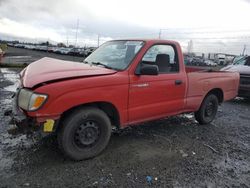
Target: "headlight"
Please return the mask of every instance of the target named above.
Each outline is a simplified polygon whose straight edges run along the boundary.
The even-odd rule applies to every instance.
[[[19,91],[18,98],[18,106],[23,109],[29,111],[33,111],[38,109],[44,104],[48,97],[48,96],[44,94],[34,93],[33,91],[26,89],[22,89]]]

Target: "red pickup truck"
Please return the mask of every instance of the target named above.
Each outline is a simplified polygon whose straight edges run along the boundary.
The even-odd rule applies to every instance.
[[[195,112],[195,118],[201,124],[208,124],[215,118],[219,103],[232,99],[237,95],[239,83],[239,73],[233,72],[218,72],[185,67],[181,47],[177,42],[164,40],[113,40],[105,43],[95,51],[81,63],[65,61],[49,58],[43,58],[31,64],[20,73],[20,84],[15,97],[14,119],[19,127],[24,127],[46,134],[57,133],[59,145],[65,155],[74,160],[80,160],[93,157],[100,153],[107,145],[110,138],[112,127],[122,128],[144,122],[188,112]]]

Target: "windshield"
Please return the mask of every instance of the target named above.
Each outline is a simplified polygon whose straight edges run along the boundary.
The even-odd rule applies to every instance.
[[[243,56],[245,57],[241,57],[234,61],[236,62],[232,63],[235,65],[245,65],[246,61],[247,61],[247,57]]]
[[[92,65],[104,66],[102,67],[118,70],[122,70],[126,69],[132,60],[141,48],[145,42],[141,41],[111,41],[105,43],[97,49],[89,56],[84,60],[84,62]]]

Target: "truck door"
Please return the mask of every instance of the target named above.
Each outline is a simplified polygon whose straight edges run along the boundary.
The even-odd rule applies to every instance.
[[[136,122],[158,118],[163,117],[168,115],[172,115],[179,112],[183,109],[184,105],[184,101],[186,88],[186,73],[180,72],[177,51],[174,46],[170,45],[162,44],[154,45],[150,47],[143,57],[139,65],[150,64],[157,65],[159,70],[159,75],[140,75],[132,74],[130,75],[129,96],[129,103],[128,107],[129,111],[129,122]]]

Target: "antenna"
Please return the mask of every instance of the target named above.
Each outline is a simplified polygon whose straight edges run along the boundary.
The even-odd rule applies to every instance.
[[[162,29],[160,29],[159,32],[159,39],[161,39]]]
[[[75,48],[77,44],[78,31],[79,23],[79,19],[77,19],[76,31],[75,40]]]
[[[246,49],[246,45],[245,43],[242,54],[244,57]]]
[[[66,36],[67,48],[68,46],[68,29],[66,32]]]
[[[159,39],[161,39],[162,31],[164,30],[168,30],[166,29],[160,29],[159,32]]]
[[[97,37],[99,38],[97,38],[98,48],[99,46],[100,40],[100,36],[99,33]]]

